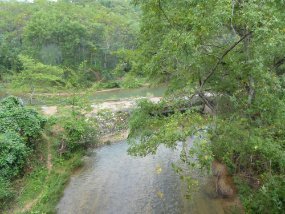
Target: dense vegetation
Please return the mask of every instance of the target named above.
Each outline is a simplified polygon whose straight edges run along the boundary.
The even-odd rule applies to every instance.
[[[41,1],[34,3],[4,2],[0,2],[0,80],[13,83],[14,88],[25,90],[30,91],[36,90],[47,91],[51,87],[61,89],[66,89],[74,87],[88,87],[97,82],[104,82],[117,79],[125,75],[130,68],[126,55],[128,50],[133,50],[136,46],[136,37],[138,26],[138,12],[125,1],[120,2],[116,1],[103,1],[71,3],[67,1],[49,2],[51,1]],[[109,87],[117,87],[120,85],[113,83],[109,83]]]
[[[35,144],[40,143],[36,140],[40,135],[40,133],[43,129],[46,120],[33,110],[27,109],[23,106],[19,99],[12,97],[8,97],[0,101],[0,152],[1,156],[0,161],[1,166],[0,175],[0,184],[1,188],[0,197],[0,204],[12,196],[11,188],[9,182],[18,176],[22,174],[25,166],[26,166],[29,155],[36,146]]]
[[[36,3],[0,2],[0,92],[39,92],[77,90],[89,87],[137,87],[142,83],[136,78],[147,77],[149,82],[154,84],[161,83],[168,86],[167,94],[161,102],[156,104],[142,100],[130,119],[130,154],[142,156],[155,152],[161,143],[174,149],[178,142],[184,142],[190,136],[195,136],[192,145],[183,144],[181,159],[186,166],[174,166],[175,170],[192,186],[197,182],[187,176],[187,168],[197,168],[208,171],[213,160],[224,163],[233,177],[246,213],[283,213],[285,209],[285,132],[284,128],[285,112],[285,12],[284,0],[215,0],[201,1],[193,0],[177,1],[155,0],[133,0],[133,6],[128,1],[106,0],[84,1],[34,1]],[[31,211],[37,213],[52,212],[73,169],[81,164],[80,159],[88,147],[96,143],[97,131],[96,122],[85,118],[86,110],[82,100],[83,95],[79,94],[77,98],[71,97],[60,116],[47,119],[38,113],[30,106],[23,105],[22,100],[12,96],[0,100],[0,208],[7,209],[14,204],[19,207],[36,197]],[[49,155],[53,156],[52,167],[49,159]],[[124,82],[117,82],[124,76]]]
[[[143,11],[137,60],[135,60],[134,72],[146,74],[152,81],[168,83],[169,87],[169,96],[164,103],[156,105],[146,102],[141,103],[140,107],[134,114],[131,120],[131,135],[135,138],[139,137],[141,144],[136,140],[131,144],[130,153],[138,155],[144,155],[154,152],[161,143],[173,148],[178,141],[184,141],[188,135],[203,135],[203,140],[196,138],[193,149],[184,149],[181,158],[190,167],[197,163],[200,168],[207,168],[214,159],[226,164],[238,182],[242,201],[248,213],[283,213],[285,208],[285,134],[283,122],[285,118],[284,80],[285,76],[284,61],[284,48],[285,44],[284,31],[285,27],[284,18],[284,1],[257,1],[253,0],[239,1],[224,0],[220,1],[175,1],[153,0],[142,1],[136,0],[135,2]],[[214,116],[201,116],[200,109],[190,108],[197,99],[203,102],[207,109],[211,111]],[[181,104],[172,102],[178,97],[188,103],[188,110],[181,111]],[[249,187],[252,182],[256,184],[257,190]],[[195,163],[190,157],[194,157],[199,161]],[[172,114],[164,115],[170,109]]]
[[[5,208],[13,201],[17,202],[23,198],[27,197],[26,194],[31,194],[35,197],[34,188],[40,188],[36,190],[41,192],[41,187],[43,181],[50,183],[50,185],[58,185],[54,187],[46,186],[46,198],[51,197],[51,201],[42,202],[38,204],[38,210],[47,211],[44,209],[51,209],[52,212],[59,197],[62,189],[74,167],[77,167],[80,163],[80,159],[86,150],[88,148],[96,143],[97,134],[95,121],[88,120],[79,112],[76,103],[73,107],[73,111],[68,111],[60,116],[47,119],[32,109],[24,106],[21,100],[15,97],[11,96],[1,100],[0,105],[0,167],[0,204],[1,208]],[[21,186],[24,184],[17,184],[24,175],[24,182],[32,182],[31,186]],[[55,183],[54,177],[58,177],[58,184]],[[17,188],[23,188],[21,195]],[[58,170],[63,168],[63,172]],[[51,155],[53,159],[51,163]]]
[[[120,81],[130,69],[129,52],[136,48],[137,44],[138,21],[139,13],[137,9],[127,1],[121,1],[99,0],[100,1],[37,1],[33,3],[9,1],[0,1],[0,93],[1,97],[0,110],[0,211],[11,212],[9,208],[21,209],[12,211],[26,212],[24,205],[33,200],[32,208],[37,212],[54,212],[55,206],[68,179],[73,170],[81,164],[81,159],[87,148],[96,143],[97,133],[96,122],[91,119],[87,120],[83,114],[86,106],[82,96],[71,96],[64,99],[71,108],[64,109],[58,117],[45,118],[38,113],[33,106],[26,106],[27,102],[13,96],[2,98],[3,94],[21,94],[31,92],[30,105],[32,104],[33,94],[38,92],[73,91],[84,90],[92,85],[94,90],[99,87],[137,87],[140,83],[130,75],[125,80]],[[51,102],[62,98],[51,97]],[[47,185],[42,188],[43,182]]]

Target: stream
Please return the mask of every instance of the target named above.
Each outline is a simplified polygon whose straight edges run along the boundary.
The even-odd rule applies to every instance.
[[[210,199],[201,191],[194,193],[194,200],[186,200],[183,191],[185,189],[178,176],[172,169],[171,164],[179,159],[179,150],[170,150],[160,145],[156,155],[149,155],[145,157],[134,157],[127,154],[128,145],[124,140],[95,150],[89,158],[81,171],[72,177],[57,207],[57,212],[60,214],[123,214],[161,214],[165,213],[170,214],[190,213],[201,214],[216,214],[224,213],[220,199]]]
[[[134,157],[127,154],[128,144],[124,141],[109,144],[93,151],[86,159],[84,167],[77,173],[72,176],[57,207],[57,213],[62,214],[185,214],[224,214],[222,199],[210,199],[202,188],[197,192],[193,192],[192,200],[185,199],[185,186],[180,179],[171,166],[173,162],[179,161],[180,149],[174,150],[168,149],[162,146],[158,148],[156,155],[149,155],[145,157]],[[104,109],[111,106],[112,111],[118,107],[125,107],[139,97],[157,98],[163,95],[165,88],[141,88],[137,89],[119,89],[108,91],[97,92],[90,94],[88,98],[93,104],[94,113],[102,107]],[[55,99],[50,99],[46,96],[36,96],[33,102],[34,105],[42,106],[42,108],[55,108],[50,110],[57,111],[56,105],[66,103],[67,96],[62,96],[58,95]],[[24,102],[28,103],[28,96],[21,96]]]
[[[125,100],[134,100],[135,98],[162,97],[167,88],[163,87],[142,87],[140,88],[128,89],[124,89],[120,88],[108,90],[89,92],[85,94],[86,98],[93,104],[100,103],[108,101],[117,101],[122,99]],[[79,97],[84,94],[63,93],[36,93],[33,97],[32,106],[45,106],[66,105],[70,105],[72,97],[77,96]],[[16,95],[17,97],[21,98],[24,104],[29,105],[30,103],[31,93],[24,93]],[[6,96],[13,95],[5,91],[0,91],[0,100]]]

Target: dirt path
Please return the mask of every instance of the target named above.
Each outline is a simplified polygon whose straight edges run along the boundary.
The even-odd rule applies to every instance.
[[[52,160],[51,147],[51,143],[47,136],[44,134],[43,133],[43,137],[47,143],[47,152],[48,150],[47,159],[47,164],[46,162],[48,171],[48,177],[50,174],[53,166],[52,164]]]
[[[53,166],[52,163],[51,145],[51,143],[48,138],[44,133],[42,136],[45,142],[46,140],[47,144],[47,157],[46,166],[48,170],[48,174],[45,180],[47,181],[48,180]],[[44,189],[43,189],[39,195],[33,200],[26,203],[22,209],[16,210],[12,213],[25,213],[31,210],[36,203],[43,197]]]

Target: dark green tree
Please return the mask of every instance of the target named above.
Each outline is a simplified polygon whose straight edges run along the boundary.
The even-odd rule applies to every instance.
[[[283,71],[285,38],[284,33],[285,26],[284,19],[284,6],[283,1],[257,1],[253,0],[241,1],[237,0],[207,1],[175,1],[153,0],[142,1],[138,0],[133,2],[139,5],[143,11],[140,36],[140,54],[135,62],[137,64],[135,72],[142,72],[152,80],[167,84],[169,88],[169,98],[164,103],[154,106],[149,103],[142,103],[140,107],[135,113],[131,121],[131,135],[135,138],[139,137],[142,143],[132,142],[130,151],[134,154],[144,155],[155,151],[160,143],[175,148],[177,141],[184,141],[187,136],[195,135],[203,129],[207,129],[206,142],[197,140],[195,144],[200,149],[183,150],[182,159],[191,167],[193,163],[189,156],[198,158],[198,166],[209,166],[211,160],[216,159],[227,164],[232,173],[240,174],[245,173],[261,180],[265,186],[281,176],[284,180],[285,155],[284,148],[285,132],[282,124],[285,118],[284,105],[284,75]],[[275,193],[268,189],[266,194],[273,196],[276,201],[261,207],[266,214],[272,211],[281,213],[285,206],[284,201],[284,192]],[[190,107],[198,99],[211,111],[214,116],[202,116]],[[263,204],[262,199],[253,203],[254,196],[247,195],[249,201],[247,209],[251,212],[258,212],[257,207]],[[183,100],[188,102],[188,110],[181,112],[181,104],[175,104],[179,97]],[[162,113],[173,108],[173,114],[167,117]],[[276,181],[277,185],[285,185]]]

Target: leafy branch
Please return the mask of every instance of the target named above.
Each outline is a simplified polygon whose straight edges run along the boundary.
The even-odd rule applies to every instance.
[[[224,58],[239,44],[249,36],[253,33],[251,32],[249,32],[242,37],[236,42],[232,45],[224,52],[215,65],[206,77],[202,82],[200,86],[200,90],[202,89],[205,84],[211,77],[215,72],[220,64],[221,64]]]

